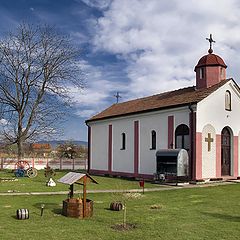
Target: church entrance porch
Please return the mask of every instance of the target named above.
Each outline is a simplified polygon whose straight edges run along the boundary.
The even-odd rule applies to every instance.
[[[230,176],[231,174],[231,155],[232,149],[231,138],[231,134],[228,128],[226,127],[222,130],[221,135],[221,175],[224,176]]]

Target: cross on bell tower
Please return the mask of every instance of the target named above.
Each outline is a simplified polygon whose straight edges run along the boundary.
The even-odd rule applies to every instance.
[[[210,46],[210,47],[207,54],[200,58],[196,66],[195,65],[196,79],[196,89],[199,89],[208,88],[226,79],[226,71],[227,65],[225,64],[223,59],[219,56],[215,54],[213,54],[212,44],[216,42],[213,39],[212,34],[210,34],[210,37],[205,39],[209,42]]]
[[[209,54],[213,53],[212,44],[213,43],[217,42],[213,40],[212,35],[211,33],[209,38],[206,38],[206,40],[208,40],[210,44],[210,46],[209,51],[208,49]]]

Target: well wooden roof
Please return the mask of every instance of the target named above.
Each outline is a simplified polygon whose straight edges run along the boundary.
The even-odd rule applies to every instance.
[[[86,121],[87,122],[106,119],[116,117],[146,112],[159,110],[167,108],[177,107],[191,104],[196,103],[202,100],[208,96],[226,83],[233,79],[226,79],[217,84],[214,85],[208,88],[201,89],[195,90],[195,86],[184,88],[155,95],[138,99],[133,100],[121,103],[114,104],[108,108]]]
[[[86,174],[73,172],[70,172],[68,173],[58,180],[58,182],[66,184],[71,185],[75,183],[81,183],[82,180],[84,176],[88,176],[86,177],[91,180],[93,182],[97,184],[97,183],[90,175]]]

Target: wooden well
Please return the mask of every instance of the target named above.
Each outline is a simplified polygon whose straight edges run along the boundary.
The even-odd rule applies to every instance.
[[[83,210],[84,205],[83,204],[83,199],[70,198],[63,201],[63,211],[62,213],[64,216],[78,218],[91,217],[93,214],[93,201],[89,199],[86,199],[86,207],[85,216],[83,216],[84,211]]]
[[[78,173],[72,172],[70,172],[64,176],[60,179],[58,181],[62,183],[70,185],[69,190],[70,190],[69,194],[69,198],[63,201],[63,208],[62,213],[64,216],[71,217],[79,218],[81,219],[87,217],[91,217],[93,214],[93,201],[90,200],[86,198],[87,192],[86,188],[87,182],[93,182],[97,184],[97,182],[91,177],[87,174]],[[78,198],[73,198],[74,193],[73,186],[74,184],[78,184],[83,186],[83,197],[82,199]]]

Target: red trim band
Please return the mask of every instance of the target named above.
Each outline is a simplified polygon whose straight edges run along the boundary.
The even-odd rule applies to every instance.
[[[109,125],[108,134],[108,172],[111,172],[112,170],[112,125]]]
[[[91,159],[91,128],[92,127],[88,126],[88,167],[87,171],[88,173],[90,169]]]
[[[233,173],[234,177],[237,177],[238,175],[238,136],[234,136],[234,144],[233,148],[234,146],[234,149],[233,160],[234,158],[233,163],[234,170]]]
[[[138,175],[139,161],[139,121],[134,121],[134,175],[136,176]]]
[[[173,131],[174,125],[174,116],[168,116],[168,149],[173,149],[173,133],[174,129]]]

